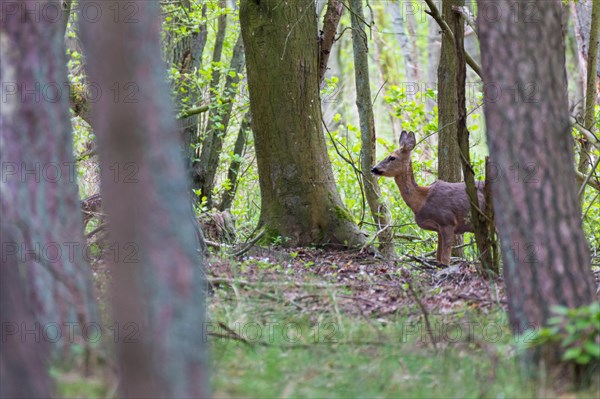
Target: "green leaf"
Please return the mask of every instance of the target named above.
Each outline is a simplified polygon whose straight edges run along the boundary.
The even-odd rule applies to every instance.
[[[576,359],[580,356],[582,355],[582,349],[579,347],[575,347],[567,350],[563,355],[563,360],[572,360]]]
[[[576,358],[575,361],[576,363],[581,364],[587,364],[590,362],[591,358],[588,354],[582,354],[582,355]]]
[[[584,346],[585,351],[593,357],[596,358],[600,358],[600,344],[597,343],[592,341],[586,341],[583,346]]]

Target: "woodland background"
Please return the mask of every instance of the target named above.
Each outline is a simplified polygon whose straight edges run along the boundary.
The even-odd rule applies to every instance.
[[[35,12],[23,13],[24,5],[4,3],[1,32],[3,97],[2,112],[2,266],[2,395],[76,397],[200,397],[208,394],[210,378],[215,397],[327,397],[334,396],[451,397],[597,395],[600,318],[597,290],[600,273],[600,193],[597,88],[598,61],[590,58],[589,46],[598,40],[600,1],[543,2],[381,1],[168,0],[158,6],[143,2],[60,2],[61,18],[49,20],[42,11],[54,2],[30,2]],[[367,170],[397,148],[401,130],[414,131],[419,142],[412,155],[417,183],[425,186],[437,180],[462,181],[464,167],[459,153],[460,129],[467,132],[467,147],[475,180],[484,180],[487,148],[514,148],[512,163],[490,160],[497,174],[491,180],[505,187],[498,230],[501,239],[508,225],[523,234],[513,241],[504,240],[502,268],[488,267],[473,234],[456,241],[453,265],[445,269],[432,260],[438,236],[418,227],[392,179],[375,179]],[[68,95],[57,101],[35,101],[23,94],[23,84],[68,82]],[[511,123],[486,125],[485,97],[502,91],[495,113]],[[75,240],[75,259],[47,255],[52,243],[60,248]],[[65,177],[74,162],[75,180],[48,178],[48,165],[58,164]],[[66,340],[66,323],[77,323],[74,340]],[[509,187],[522,189],[525,200],[509,196]],[[42,340],[27,336],[25,326],[32,326]],[[477,25],[482,8],[491,24]],[[99,327],[96,339],[90,339],[90,323]],[[47,339],[53,328],[64,335],[56,340]],[[105,16],[89,23],[96,8]],[[548,257],[548,246],[565,250]]]

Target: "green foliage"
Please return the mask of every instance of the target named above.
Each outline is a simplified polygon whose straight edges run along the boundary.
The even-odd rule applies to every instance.
[[[548,319],[548,326],[541,329],[534,334],[534,338],[530,346],[534,347],[543,345],[549,343],[558,343],[564,350],[562,357],[563,361],[570,361],[584,365],[594,362],[600,361],[600,303],[595,302],[590,305],[572,309],[562,306],[555,306],[553,309],[554,316]]]

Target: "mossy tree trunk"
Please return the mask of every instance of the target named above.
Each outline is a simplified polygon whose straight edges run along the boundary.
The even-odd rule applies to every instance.
[[[330,244],[355,245],[364,243],[364,237],[342,203],[335,183],[323,133],[319,93],[319,51],[317,31],[317,20],[314,1],[306,0],[287,2],[276,0],[243,0],[240,7],[240,22],[245,47],[252,121],[261,193],[261,221],[268,236],[285,236],[289,245]]]
[[[354,61],[355,80],[357,95],[356,105],[359,113],[361,136],[361,148],[360,155],[363,187],[372,216],[378,230],[379,249],[387,256],[394,256],[393,232],[391,226],[391,215],[386,205],[382,200],[377,178],[370,173],[370,169],[376,162],[375,149],[376,139],[375,126],[370,87],[368,55],[368,41],[364,26],[365,19],[363,11],[362,0],[351,0],[350,4]]]
[[[498,10],[498,18],[493,20],[478,16],[484,82],[504,93],[485,103],[485,112],[490,153],[498,172],[492,184],[494,205],[501,244],[510,324],[517,332],[529,328],[538,329],[547,323],[554,305],[560,305],[572,308],[590,304],[594,299],[593,278],[590,267],[590,255],[587,242],[582,229],[581,212],[575,183],[573,145],[568,107],[564,44],[561,26],[561,4],[560,0],[537,2],[533,21],[530,8],[523,7],[518,14],[511,12],[514,3],[509,0],[479,0],[478,5],[480,10],[488,8]],[[573,377],[562,368],[561,355],[563,348],[549,344],[525,355],[526,364],[535,365],[541,360],[550,379]],[[522,172],[517,179],[513,172],[518,166]]]
[[[172,82],[172,92],[176,93],[175,98],[175,108],[179,110],[199,105],[202,99],[201,93],[194,87],[193,78],[194,70],[201,68],[203,54],[208,36],[207,25],[205,21],[195,30],[190,30],[185,36],[168,30],[165,36],[165,51],[166,59],[179,70],[179,79]],[[183,150],[186,157],[188,172],[191,177],[193,173],[192,164],[196,152],[193,144],[197,142],[198,125],[199,121],[198,115],[194,115],[178,121],[183,142]],[[195,5],[189,0],[183,0],[180,4],[184,16],[178,15],[171,24],[190,24],[187,19],[188,13]],[[202,16],[206,18],[208,4],[204,3],[201,8]]]

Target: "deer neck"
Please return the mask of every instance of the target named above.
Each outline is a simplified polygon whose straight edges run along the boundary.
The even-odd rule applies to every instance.
[[[417,213],[421,208],[425,202],[429,188],[420,186],[416,182],[414,176],[412,162],[410,160],[403,161],[401,174],[394,178],[403,199],[413,212],[413,213]]]

